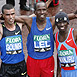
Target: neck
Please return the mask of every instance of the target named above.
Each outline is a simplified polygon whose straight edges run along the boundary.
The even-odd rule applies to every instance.
[[[46,23],[46,19],[44,20],[42,20],[36,19],[36,22],[40,25],[42,25]]]
[[[37,23],[36,23],[39,30],[41,31],[45,28],[46,24],[46,20],[44,21],[40,21],[36,20]]]
[[[64,31],[59,31],[59,34],[62,35],[68,34],[69,28],[68,28]]]
[[[11,24],[5,23],[4,24],[7,29],[11,31],[15,30],[15,24]]]

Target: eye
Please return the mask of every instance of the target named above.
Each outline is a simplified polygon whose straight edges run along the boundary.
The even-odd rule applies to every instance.
[[[11,13],[11,15],[14,15],[16,13]]]
[[[10,14],[6,14],[6,16],[13,15],[16,13],[12,13]]]
[[[9,16],[11,14],[6,14],[6,16]]]
[[[43,9],[43,11],[46,11],[46,9]]]

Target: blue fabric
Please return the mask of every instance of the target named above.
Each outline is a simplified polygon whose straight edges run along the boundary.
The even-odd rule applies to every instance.
[[[7,36],[8,37],[2,38],[2,40],[0,41],[0,46],[1,46],[1,59],[3,63],[5,63],[5,64],[15,64],[15,63],[18,63],[24,60],[24,53],[23,53],[23,43],[22,43],[22,36],[21,35]],[[12,42],[10,43],[8,41],[11,41],[9,40],[7,41],[7,38],[16,38],[16,37],[20,37],[21,38],[21,41],[20,42],[17,42],[18,39],[17,38],[15,43],[12,43]],[[11,51],[15,51],[15,50],[21,50],[22,52],[17,54],[8,54],[5,52],[10,51],[11,52]],[[19,45],[17,46],[17,44]],[[19,48],[18,46],[20,46]],[[20,39],[19,39],[20,40]],[[7,42],[6,41],[7,41]],[[14,41],[13,42],[14,42]],[[15,44],[16,44],[16,45]],[[21,57],[20,57],[21,56]]]
[[[70,28],[69,32],[67,37],[66,40],[64,41],[64,42],[59,42],[59,39],[58,42],[59,42],[59,45],[57,49],[58,52],[57,53],[58,53],[58,55],[61,53],[59,51],[60,51],[62,45],[64,45],[67,48],[67,50],[72,50],[73,51],[73,54],[68,56],[58,56],[60,61],[60,65],[61,63],[74,63],[75,62],[75,66],[74,67],[75,69],[77,69],[77,56],[76,56],[76,51],[75,48],[74,48],[70,46],[65,41],[67,40],[71,29],[72,29]],[[73,33],[72,33],[72,36],[74,40]],[[72,31],[73,32],[73,31]]]
[[[77,77],[77,70],[63,70],[62,68],[61,73],[62,77]]]
[[[28,34],[28,37],[27,37],[27,50],[28,50],[28,54],[31,57],[35,59],[45,59],[51,57],[53,55],[53,51],[54,51],[54,39],[53,39],[53,30],[52,30],[52,26],[49,17],[46,18],[46,27],[41,31],[37,28],[37,25],[36,25],[36,17],[33,17],[33,22],[32,21],[31,32]],[[52,49],[48,51],[45,51],[45,52],[36,52],[35,49],[42,51],[48,46]],[[48,37],[47,36],[48,36]],[[48,38],[48,39],[47,39]],[[37,48],[38,48],[38,49]],[[43,49],[42,49],[43,48]]]

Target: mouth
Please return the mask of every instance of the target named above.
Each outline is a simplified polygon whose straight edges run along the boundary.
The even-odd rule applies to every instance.
[[[61,30],[65,30],[65,26],[62,26],[58,28]]]
[[[65,27],[61,27],[59,28],[63,30],[64,28]]]
[[[8,21],[13,22],[14,22],[13,18]]]
[[[41,19],[42,18],[46,17],[44,15],[40,15]]]
[[[14,23],[14,19],[12,18],[13,19],[9,19],[9,24],[13,24]]]

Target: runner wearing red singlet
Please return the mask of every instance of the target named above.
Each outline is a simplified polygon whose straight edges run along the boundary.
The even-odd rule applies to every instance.
[[[61,77],[77,77],[77,29],[75,28],[76,29],[72,28],[69,28],[68,24],[69,26],[69,19],[66,13],[62,12],[60,12],[56,14],[55,19],[55,23],[59,31],[59,32],[56,33],[55,38],[56,42],[56,46],[58,57],[57,55],[58,59],[58,68],[57,75],[58,73],[57,77],[60,77],[60,70],[61,72]]]

